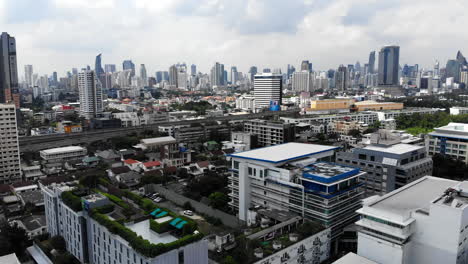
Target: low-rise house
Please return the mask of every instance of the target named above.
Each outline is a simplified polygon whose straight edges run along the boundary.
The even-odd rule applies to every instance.
[[[0,197],[2,197],[10,195],[12,191],[10,187],[10,185],[6,184],[0,184]]]
[[[100,160],[99,157],[95,156],[88,156],[84,158],[83,157],[82,164],[83,166],[88,167],[93,167],[97,166]]]
[[[25,204],[31,204],[35,206],[35,207],[39,207],[44,206],[44,197],[41,191],[42,190],[36,189],[38,190],[31,190],[27,191],[17,194],[17,195],[19,198],[23,207],[27,205]]]
[[[134,171],[130,171],[130,172],[120,174],[115,177],[116,180],[120,183],[122,183],[129,187],[133,187],[139,184],[141,180],[142,176],[142,175]]]
[[[107,170],[108,176],[111,178],[113,178],[120,174],[126,173],[131,171],[129,167],[125,166],[121,166],[119,167],[114,167]]]
[[[138,161],[133,159],[127,159],[123,161],[125,166],[129,167],[131,170],[135,171],[139,171],[141,167],[141,162]]]
[[[24,180],[29,181],[34,181],[39,179],[45,177],[45,176],[41,170],[41,166],[39,165],[30,166],[22,165],[21,167],[23,178]]]
[[[160,161],[151,161],[147,162],[141,163],[141,167],[145,172],[148,171],[159,169],[163,168],[162,167],[162,165]]]
[[[120,161],[121,158],[119,154],[117,154],[117,152],[111,149],[110,150],[106,150],[97,152],[96,153],[95,155],[101,159],[104,163],[111,164],[117,162],[115,161]]]
[[[47,230],[46,219],[45,215],[32,215],[23,218],[19,220],[15,220],[11,222],[17,223],[19,227],[25,230],[27,235],[29,239],[32,239],[37,236],[47,233]],[[11,263],[9,262],[4,262],[7,263]]]

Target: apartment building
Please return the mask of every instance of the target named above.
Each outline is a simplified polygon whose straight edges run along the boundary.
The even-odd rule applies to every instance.
[[[80,160],[84,158],[86,156],[87,152],[86,148],[85,148],[78,146],[67,146],[69,147],[64,147],[48,149],[40,151],[40,155],[44,162],[49,163],[56,163],[65,162],[71,160]]]
[[[0,183],[5,183],[6,184],[21,180],[20,163],[20,158],[16,117],[15,104],[0,104]]]
[[[293,213],[310,220],[316,221],[327,228],[331,228],[333,239],[342,233],[344,227],[355,221],[357,216],[355,212],[360,206],[360,200],[363,193],[361,179],[366,173],[357,168],[331,163],[334,158],[336,147],[310,144],[294,143],[288,143],[227,155],[231,158],[232,166],[231,174],[229,178],[230,196],[231,200],[230,204],[241,220],[246,221],[248,226],[255,222],[253,210],[259,206]]]
[[[429,133],[426,139],[426,147],[429,155],[432,156],[437,153],[440,154],[447,155],[455,159],[458,159],[468,164],[468,124],[460,123],[450,123],[446,126],[436,128],[434,132]]]
[[[208,263],[208,248],[205,240],[200,240],[202,236],[197,230],[182,237],[181,232],[175,224],[167,227],[175,232],[156,232],[154,228],[150,226],[150,219],[141,216],[141,209],[134,208],[136,215],[126,216],[122,215],[122,207],[112,202],[104,195],[97,193],[90,194],[80,193],[76,188],[65,184],[45,186],[41,184],[41,188],[44,194],[47,227],[51,236],[58,235],[64,237],[66,244],[66,249],[82,263],[98,264],[103,263],[128,264],[203,264]],[[160,209],[158,214],[154,213],[153,225],[177,222],[181,227],[187,223],[165,211]],[[178,243],[180,247],[174,247],[173,243]],[[155,250],[148,251],[149,246]]]
[[[287,124],[280,122],[275,122],[264,120],[257,119],[244,122],[244,132],[253,134],[257,136],[257,142],[259,147],[270,146],[280,144],[288,142],[293,142],[295,139],[295,124]]]
[[[368,127],[368,125],[364,123],[355,121],[337,120],[336,120],[328,124],[328,130],[326,130],[330,133],[336,133],[340,135],[348,135],[350,131],[356,130],[361,132],[365,131]]]
[[[338,152],[336,156],[337,163],[348,166],[358,167],[367,172],[366,176],[360,179],[365,183],[367,196],[374,194],[384,194],[399,188],[424,176],[432,174],[432,159],[426,155],[426,151],[424,146],[420,146],[401,143],[398,137],[394,137],[390,134],[383,132],[374,134],[369,145],[359,148],[354,148],[349,152]]]
[[[468,263],[468,181],[461,182],[426,176],[381,197],[376,196],[365,199],[363,208],[357,211],[362,218],[356,223],[360,228],[358,234],[358,255],[381,264],[426,263]]]
[[[160,158],[163,162],[164,166],[173,166],[180,167],[190,163],[191,161],[191,151],[185,147],[179,146],[179,144],[175,138],[171,136],[164,137],[150,138],[145,139],[141,139],[140,144],[137,146],[146,151],[155,151],[160,153]]]

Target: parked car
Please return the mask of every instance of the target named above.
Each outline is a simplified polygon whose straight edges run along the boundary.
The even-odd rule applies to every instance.
[[[189,216],[193,216],[193,212],[190,210],[186,210],[182,212],[184,213],[182,214]]]
[[[164,199],[162,197],[158,197],[154,199],[154,202],[157,203],[162,202]]]

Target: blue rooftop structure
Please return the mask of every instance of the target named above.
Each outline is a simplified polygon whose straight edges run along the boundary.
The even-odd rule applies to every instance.
[[[305,167],[303,173],[303,177],[309,179],[319,182],[327,184],[335,182],[349,177],[358,174],[360,171],[360,169],[331,163],[320,162],[318,163],[314,163],[310,165]]]

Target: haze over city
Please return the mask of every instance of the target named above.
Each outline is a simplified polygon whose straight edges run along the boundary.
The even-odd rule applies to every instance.
[[[198,65],[200,71],[207,72],[216,60],[228,65],[235,65],[245,73],[251,65],[274,68],[297,63],[306,58],[312,61],[315,69],[326,70],[344,64],[366,61],[369,52],[385,45],[394,44],[402,46],[400,63],[418,64],[422,67],[432,67],[436,60],[444,62],[455,54],[458,49],[467,50],[468,35],[463,33],[468,17],[464,14],[468,7],[468,2],[461,0],[438,1],[370,0],[297,0],[289,1],[243,0],[237,1],[221,0],[161,1],[141,0],[132,1],[120,0],[84,0],[80,1],[58,0],[0,0],[0,28],[8,32],[13,32],[18,42],[18,49],[23,51],[18,57],[18,65],[33,64],[38,73],[49,73],[56,70],[61,76],[72,67],[80,68],[93,63],[95,55],[103,52],[103,63],[119,64],[125,59],[132,59],[136,64],[145,63],[149,72],[164,70],[174,63],[181,62]]]

